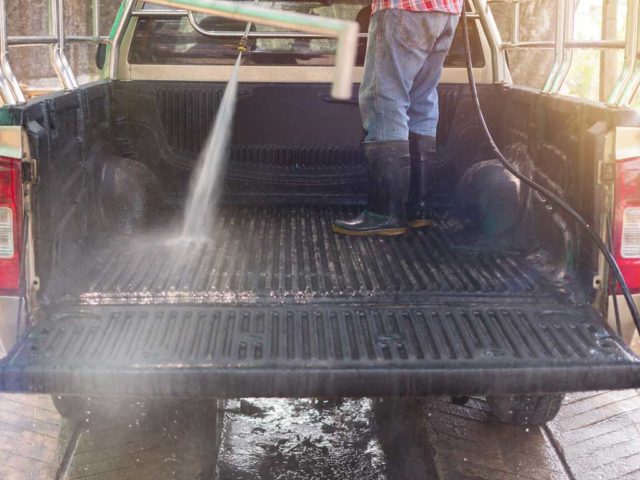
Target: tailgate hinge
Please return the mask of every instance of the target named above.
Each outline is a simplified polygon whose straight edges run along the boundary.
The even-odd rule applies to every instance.
[[[35,158],[24,158],[22,164],[22,182],[32,185],[36,185],[38,180],[38,173],[37,162]]]

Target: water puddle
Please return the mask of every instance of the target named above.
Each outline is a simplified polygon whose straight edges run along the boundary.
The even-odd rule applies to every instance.
[[[371,426],[372,414],[372,401],[368,400],[260,399],[246,399],[229,403],[226,413],[225,429],[217,469],[217,480],[246,480],[259,478],[263,480],[343,479],[374,480],[386,478],[384,454]]]

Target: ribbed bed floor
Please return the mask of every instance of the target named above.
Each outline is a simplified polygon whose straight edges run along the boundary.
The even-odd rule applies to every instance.
[[[260,299],[294,298],[317,300],[353,299],[397,302],[432,294],[526,296],[544,294],[539,282],[518,255],[492,252],[474,252],[456,247],[454,239],[457,223],[440,219],[433,228],[414,231],[401,238],[361,238],[338,236],[331,231],[331,221],[338,216],[350,216],[357,211],[349,208],[307,207],[223,207],[211,239],[205,242],[185,242],[169,241],[160,237],[128,242],[122,247],[102,253],[92,280],[79,286],[82,299],[92,303],[111,303],[146,297],[149,302],[195,301],[200,302],[249,302]]]
[[[627,387],[636,389],[638,361],[604,325],[601,315],[589,305],[560,304],[521,256],[504,253],[480,253],[456,249],[456,222],[439,219],[434,227],[399,238],[351,238],[335,235],[330,229],[331,219],[355,211],[315,207],[264,207],[224,207],[212,239],[202,243],[169,241],[159,235],[120,242],[120,247],[93,256],[95,272],[79,281],[67,304],[50,305],[40,311],[41,320],[0,365],[0,390],[80,395],[240,397],[252,396],[319,397],[453,395],[556,392]]]

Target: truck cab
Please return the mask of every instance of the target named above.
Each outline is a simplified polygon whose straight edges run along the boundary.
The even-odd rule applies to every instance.
[[[353,89],[346,98],[334,98],[330,86],[340,42],[325,33],[306,33],[252,23],[242,61],[232,134],[213,226],[207,239],[180,240],[181,224],[194,168],[217,114],[247,23],[212,2],[124,0],[110,36],[99,50],[103,79],[78,87],[64,60],[64,31],[51,46],[65,90],[22,102],[5,64],[0,134],[0,291],[3,295],[0,332],[6,355],[0,362],[0,391],[53,394],[59,404],[86,396],[110,398],[358,397],[487,396],[496,417],[504,422],[541,424],[556,415],[564,392],[640,387],[640,358],[627,346],[635,326],[620,299],[612,315],[616,289],[599,249],[563,210],[513,176],[497,161],[483,133],[469,91],[461,26],[449,53],[439,88],[438,160],[434,190],[435,225],[398,238],[347,238],[332,233],[331,219],[359,210],[366,202],[367,171],[358,147],[363,137],[357,102],[370,8],[366,0],[276,2],[270,7],[358,23]],[[640,206],[640,116],[628,105],[637,55],[637,37],[630,32],[624,46],[631,57],[608,104],[558,94],[571,48],[583,48],[562,29],[553,45],[559,53],[544,91],[512,84],[505,52],[523,45],[503,42],[485,0],[474,0],[466,4],[472,60],[482,107],[495,140],[518,170],[557,195],[579,212],[610,246],[636,296],[640,290],[640,239],[637,234]]]

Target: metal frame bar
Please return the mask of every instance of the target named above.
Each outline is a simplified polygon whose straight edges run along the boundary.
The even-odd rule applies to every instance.
[[[596,40],[594,41],[569,41],[565,42],[565,48],[580,49],[596,49],[600,50],[605,49],[620,49],[625,48],[625,41],[607,40]],[[529,42],[517,42],[519,43],[505,42],[502,44],[502,48],[507,49],[532,48],[549,49],[555,48],[555,41],[531,41]]]
[[[124,0],[119,11],[111,33],[110,43],[111,42],[109,54],[108,75],[110,79],[116,79],[118,68],[121,44],[133,12],[134,6],[137,0]]]
[[[499,83],[504,83],[509,77],[507,70],[507,64],[504,49],[501,48],[502,42],[498,27],[492,14],[488,6],[487,0],[468,0],[473,6],[475,11],[473,16],[467,15],[468,18],[477,18],[480,22],[483,30],[488,41],[491,52],[492,68],[492,73],[494,82]]]
[[[621,73],[617,80],[609,97],[607,103],[616,106],[625,106],[630,104],[638,88],[640,81],[640,64],[638,59],[638,55],[640,48],[640,0],[629,0],[627,10],[627,19],[625,43],[626,43],[624,65]]]
[[[575,10],[574,0],[557,0],[555,31],[555,54],[554,63],[551,71],[542,90],[545,93],[557,93],[561,87],[566,77],[573,57],[571,49],[566,47],[565,43],[568,35],[573,36],[573,21]]]
[[[273,31],[271,32],[249,32],[245,38],[264,38],[268,39],[289,38],[308,38],[312,39],[321,38],[334,38],[329,35],[322,35],[289,31]],[[185,11],[185,12],[190,24],[195,31],[204,36],[214,38],[242,38],[245,36],[245,32],[241,31],[221,31],[207,30],[203,28],[198,24],[193,11]],[[356,38],[367,38],[367,33],[358,33]]]
[[[54,36],[9,36],[7,39],[8,45],[16,47],[25,46],[49,45],[54,44],[59,40]],[[66,36],[65,41],[69,43],[79,43],[83,42],[96,43],[109,43],[109,37],[105,36],[101,36],[97,37],[93,36]]]
[[[520,14],[520,2],[515,0],[512,4],[512,13],[513,17],[512,22],[511,41],[514,45],[519,43],[519,36],[520,24],[519,20]]]
[[[0,0],[0,92],[5,104],[12,105],[25,102],[25,98],[21,88],[17,79],[13,73],[10,66],[8,52],[6,7],[5,0]]]
[[[74,90],[78,88],[78,83],[64,52],[65,43],[64,26],[64,7],[63,0],[49,0],[49,18],[50,34],[57,38],[57,42],[53,44],[49,45],[51,61],[55,71],[66,90]]]
[[[152,9],[148,10],[142,9],[133,10],[130,16],[137,17],[151,18],[156,17],[182,17],[187,16],[190,12],[190,10],[182,9]],[[468,13],[466,18],[473,19],[479,19],[478,15],[474,13]],[[301,32],[290,32],[295,35]],[[147,1],[147,3],[154,3],[150,1]]]
[[[139,9],[137,10],[133,10],[131,14],[134,17],[181,17],[186,16],[189,12],[188,10],[180,9],[161,9],[145,10]]]
[[[93,0],[92,5],[92,29],[93,37],[99,37],[100,27],[100,17],[101,11],[100,4],[100,0]]]

